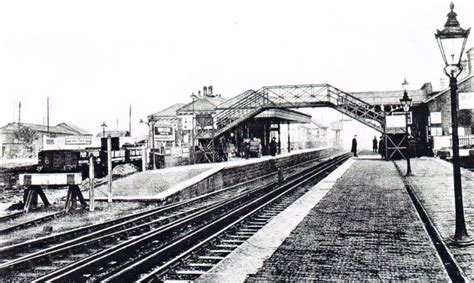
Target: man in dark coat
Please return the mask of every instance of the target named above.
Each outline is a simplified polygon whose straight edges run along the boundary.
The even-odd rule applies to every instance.
[[[372,142],[373,142],[373,152],[375,153],[379,152],[377,151],[378,147],[378,142],[376,137],[375,136]]]
[[[277,144],[276,139],[277,138],[273,137],[270,143],[270,152],[271,156],[275,156],[276,154],[277,148]]]
[[[384,159],[385,153],[385,142],[383,136],[381,136],[379,142],[379,146],[378,151],[381,155],[382,159]]]
[[[352,140],[352,144],[351,151],[354,155],[354,157],[358,157],[357,152],[357,142],[356,138],[357,136],[356,134]]]

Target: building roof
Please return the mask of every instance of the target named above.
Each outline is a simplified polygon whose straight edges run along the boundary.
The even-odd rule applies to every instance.
[[[8,124],[1,128],[3,130],[12,130],[19,127],[19,125],[26,127],[38,132],[47,133],[59,134],[68,135],[90,135],[88,132],[74,125],[65,123],[60,123],[55,126],[50,126],[48,132],[48,127],[45,125],[36,124],[28,123],[21,123],[13,122]]]
[[[221,97],[222,96],[200,96],[195,100],[183,106],[177,110],[178,113],[187,112],[199,112],[214,111],[216,110],[217,106],[226,101],[226,99]]]
[[[59,123],[59,124],[55,126],[58,127],[64,128],[70,131],[74,132],[78,135],[91,135],[90,133],[83,129],[73,124],[62,122],[64,123]]]
[[[423,103],[428,103],[447,93],[450,93],[450,87],[448,86],[449,87],[445,89],[430,97],[424,100]],[[474,74],[471,74],[458,81],[458,85],[459,85],[469,80],[474,78]]]
[[[153,117],[170,117],[177,116],[177,110],[185,105],[186,104],[180,103],[176,103],[160,111],[155,113],[148,116],[149,119]]]
[[[114,131],[105,131],[105,136],[106,138],[109,134],[112,137],[130,137],[130,133],[129,131],[125,131],[118,130]],[[101,132],[96,134],[96,137],[103,137],[103,133],[101,130]]]

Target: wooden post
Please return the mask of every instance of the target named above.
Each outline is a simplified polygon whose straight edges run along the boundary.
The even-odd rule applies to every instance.
[[[112,136],[108,135],[107,140],[107,155],[108,183],[108,202],[111,203],[112,201],[112,152],[111,137]]]
[[[142,171],[146,171],[147,161],[147,154],[146,150],[147,151],[145,146],[142,146]]]
[[[89,159],[89,181],[90,185],[89,192],[89,211],[92,212],[94,211],[95,207],[94,188],[95,174],[94,167],[94,157],[91,152]]]

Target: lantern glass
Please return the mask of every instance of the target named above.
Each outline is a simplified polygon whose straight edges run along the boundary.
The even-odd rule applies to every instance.
[[[458,65],[461,63],[462,55],[465,44],[467,37],[439,37],[438,40],[443,58],[445,62],[446,66],[453,65]]]
[[[411,104],[412,103],[406,102],[404,103],[403,104],[403,108],[404,112],[409,112]]]

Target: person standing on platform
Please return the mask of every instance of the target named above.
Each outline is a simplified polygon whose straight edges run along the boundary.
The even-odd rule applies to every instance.
[[[382,135],[379,140],[379,146],[378,151],[381,155],[381,158],[384,159],[385,151],[385,143]]]
[[[373,142],[373,152],[376,153],[378,152],[378,142],[375,136],[372,142]]]
[[[246,138],[247,139],[244,139],[243,145],[244,151],[244,155],[245,159],[248,159],[250,154],[250,139]]]
[[[358,157],[357,152],[357,138],[356,140],[357,135],[356,134],[352,140],[352,144],[351,151],[352,152],[354,157]]]
[[[271,156],[275,156],[277,151],[277,144],[276,139],[277,138],[273,137],[270,143],[270,152]]]

